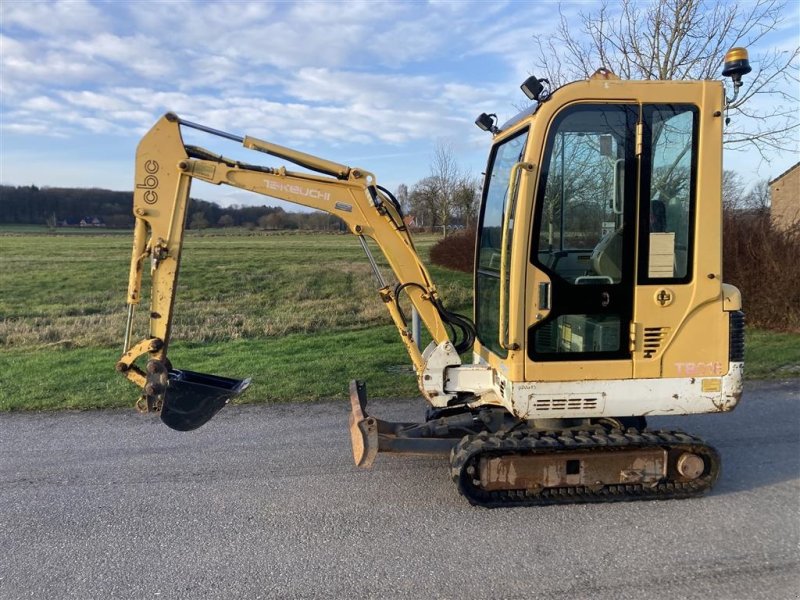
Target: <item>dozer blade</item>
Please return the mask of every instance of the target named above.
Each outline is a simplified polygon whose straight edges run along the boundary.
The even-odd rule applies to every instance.
[[[451,432],[443,421],[418,423],[396,422],[385,421],[369,415],[366,410],[367,402],[366,385],[360,381],[352,381],[350,385],[350,396],[351,408],[349,418],[349,425],[354,461],[357,467],[370,468],[379,452],[397,454],[447,457],[463,435],[463,427],[473,425],[472,414],[455,418],[461,422],[455,423],[454,428]]]
[[[377,420],[368,416],[366,412],[367,399],[365,383],[353,380],[350,385],[350,392],[351,410],[349,418],[349,425],[354,462],[358,467],[370,468],[379,450]]]
[[[207,422],[228,403],[247,389],[251,382],[250,378],[242,380],[184,370],[169,369],[168,380],[164,393],[161,414],[161,420],[172,429],[180,431],[188,431],[198,428]]]

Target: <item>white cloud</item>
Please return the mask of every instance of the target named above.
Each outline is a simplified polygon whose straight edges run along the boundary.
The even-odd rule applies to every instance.
[[[129,101],[108,95],[85,90],[76,92],[70,91],[65,91],[60,94],[65,100],[74,106],[92,110],[111,111],[127,110],[132,107]]]
[[[6,0],[0,4],[0,20],[5,28],[18,28],[44,35],[52,35],[70,33],[75,33],[79,34],[86,31],[87,27],[94,29],[105,29],[109,27],[110,21],[101,9],[86,0],[64,0],[53,2]]]
[[[60,110],[63,108],[63,104],[47,96],[37,96],[22,102],[20,106],[23,110],[34,112],[50,112]]]
[[[367,103],[376,107],[385,107],[394,105],[400,102],[420,102],[431,97],[437,83],[429,76],[399,76],[371,73],[362,73],[342,70],[334,71],[324,68],[303,68],[286,83],[286,91],[296,98],[301,100],[318,103],[350,104],[357,102]]]
[[[100,63],[109,63],[120,69],[130,70],[132,74],[147,81],[154,80],[168,76],[174,73],[176,68],[171,54],[156,38],[144,35],[120,36],[109,33],[101,33],[84,40],[76,40],[71,46],[72,50],[82,61]]]
[[[12,123],[3,126],[4,131],[25,135],[43,135],[53,137],[66,137],[66,133],[61,133],[54,131],[50,123],[32,120],[24,123]]]
[[[42,43],[33,44],[4,35],[0,39],[0,59],[2,67],[0,78],[4,92],[12,98],[22,95],[36,89],[77,84],[95,85],[95,81],[102,81],[106,73],[104,67],[78,60],[69,50],[63,49],[49,40],[42,40]]]

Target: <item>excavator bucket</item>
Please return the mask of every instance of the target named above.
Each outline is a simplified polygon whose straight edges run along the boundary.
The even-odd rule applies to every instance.
[[[188,431],[198,428],[207,422],[228,403],[247,389],[251,382],[250,378],[242,380],[184,370],[170,369],[168,373],[168,379],[161,412],[161,420],[170,428],[180,431]]]

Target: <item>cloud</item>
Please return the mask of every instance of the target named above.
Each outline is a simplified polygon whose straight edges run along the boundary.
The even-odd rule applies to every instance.
[[[156,38],[144,35],[121,36],[110,33],[100,33],[84,40],[78,40],[71,46],[72,52],[84,61],[112,65],[117,69],[121,69],[147,81],[160,79],[175,74],[177,69],[173,56]]]
[[[107,29],[110,25],[110,21],[101,9],[86,0],[64,0],[52,2],[7,0],[0,4],[0,19],[5,29],[17,29],[27,34],[54,35],[62,35],[68,33],[75,33],[79,34],[86,31],[88,24],[93,29]]]
[[[501,122],[517,112],[513,105],[523,100],[518,87],[534,63],[533,33],[551,30],[560,18],[553,3],[439,1],[419,2],[228,2],[200,0],[121,2],[77,0],[46,2],[0,1],[0,106],[3,116],[0,133],[16,136],[93,139],[99,145],[131,144],[166,110],[232,133],[248,134],[329,156],[331,150],[356,156],[398,154],[398,165],[412,155],[425,154],[436,138],[450,138],[467,151],[487,146],[487,138],[473,126],[474,117],[482,111],[498,114]],[[564,9],[570,19],[585,5],[567,3]],[[5,152],[14,154],[14,145],[6,140]],[[776,36],[783,43],[790,27]],[[797,14],[786,21],[796,23]]]
[[[49,112],[61,110],[64,104],[58,102],[51,98],[46,96],[37,96],[21,102],[21,109],[33,112]]]
[[[27,122],[21,123],[12,123],[4,125],[3,129],[6,131],[23,135],[44,135],[52,137],[66,137],[66,134],[57,132],[53,130],[51,124],[48,122],[29,120]]]
[[[102,94],[90,91],[81,91],[77,92],[67,91],[60,93],[62,97],[73,106],[80,107],[90,110],[98,110],[107,112],[131,109],[131,104],[129,100]]]
[[[12,100],[41,89],[78,84],[94,85],[95,81],[102,81],[104,74],[103,69],[93,64],[78,60],[70,51],[61,49],[58,45],[49,40],[43,40],[39,43],[32,43],[5,35],[0,35],[0,59],[1,63],[0,80],[5,96]]]

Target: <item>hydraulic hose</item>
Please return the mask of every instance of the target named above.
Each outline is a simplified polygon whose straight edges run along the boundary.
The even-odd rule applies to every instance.
[[[450,311],[445,308],[440,299],[434,297],[431,301],[440,317],[450,331],[454,346],[456,350],[459,354],[467,351],[473,346],[476,336],[476,332],[474,323],[466,317]],[[403,321],[407,324],[407,319],[399,303],[400,293],[404,291],[406,287],[417,287],[425,293],[429,291],[423,286],[414,282],[408,282],[395,287],[395,303]]]

